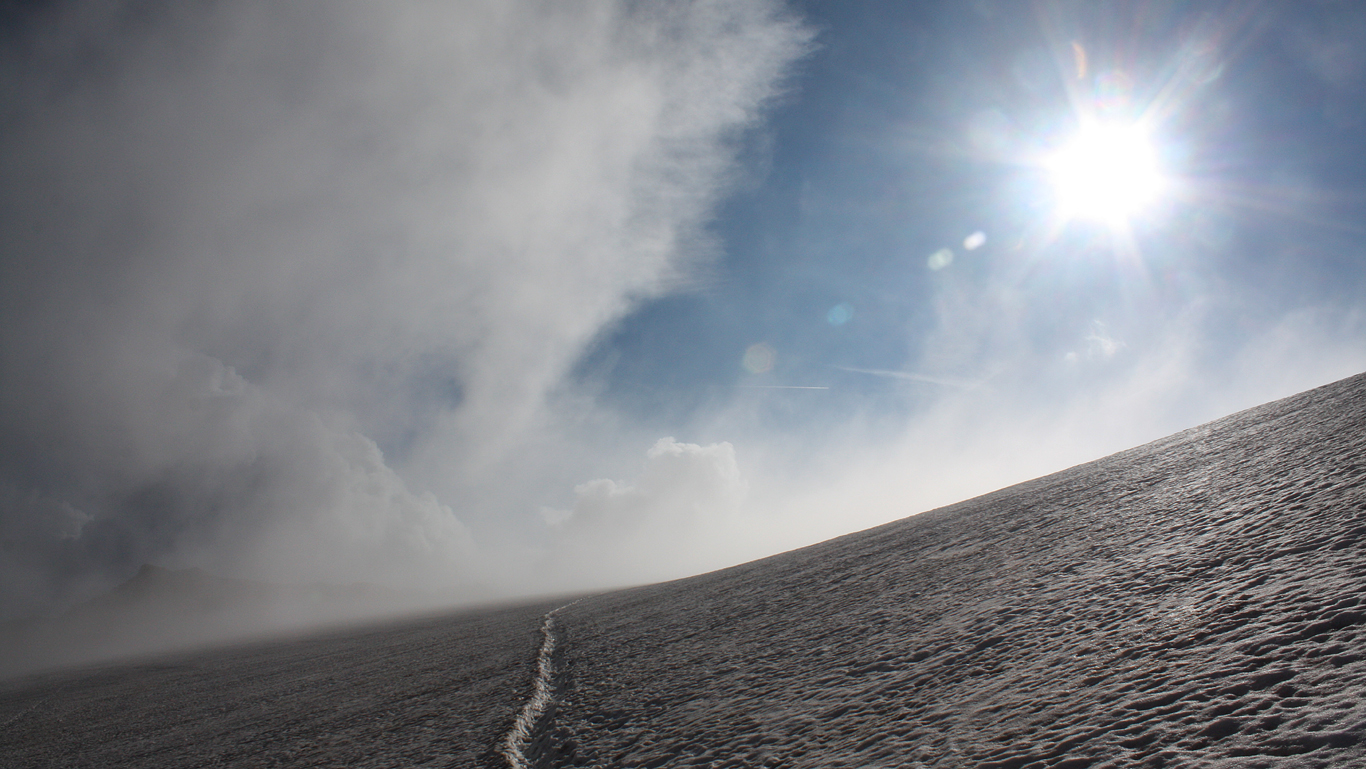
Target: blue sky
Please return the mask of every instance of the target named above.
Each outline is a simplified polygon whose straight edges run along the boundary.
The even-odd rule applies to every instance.
[[[1366,120],[1363,13],[1345,2],[1289,6],[1205,3],[808,3],[799,8],[817,34],[812,52],[793,67],[784,95],[740,155],[745,173],[711,225],[718,257],[690,288],[644,304],[604,332],[579,364],[578,377],[599,387],[602,404],[663,430],[785,455],[867,451],[888,465],[859,485],[884,489],[861,504],[890,512],[919,500],[952,501],[933,492],[939,473],[982,472],[954,489],[985,491],[1351,373],[1362,367],[1361,154]],[[1067,143],[1087,115],[1147,126],[1167,191],[1122,224],[1061,219],[1044,157]],[[945,432],[966,441],[928,460],[922,472],[894,468],[909,439],[951,443]],[[744,366],[746,350],[758,343],[772,352],[772,368],[757,374]],[[852,527],[878,519],[842,511]]]
[[[17,3],[5,10],[3,162],[0,432],[0,614],[47,612],[119,582],[147,562],[285,581],[368,581],[450,593],[454,600],[661,579],[726,565],[929,509],[1090,459],[1366,369],[1360,150],[1366,123],[1366,16],[1354,3],[804,2],[753,0],[558,4],[472,0],[455,3]]]
[[[1075,16],[1047,4],[814,3],[803,9],[818,33],[816,49],[794,69],[786,98],[752,140],[747,179],[712,224],[721,257],[695,290],[647,303],[610,331],[583,364],[585,376],[604,376],[612,401],[647,414],[694,407],[741,383],[819,385],[832,390],[794,395],[809,419],[873,402],[904,415],[933,383],[916,385],[847,369],[892,370],[970,382],[993,375],[1050,388],[1067,355],[1100,324],[1123,342],[1130,358],[1158,341],[1154,331],[1197,305],[1209,306],[1199,328],[1212,368],[1286,315],[1307,308],[1360,306],[1358,153],[1363,138],[1362,67],[1345,37],[1362,23],[1345,3],[1299,8],[1166,4],[1082,6]],[[1046,176],[1026,157],[1033,147],[1063,141],[1077,117],[1072,99],[1086,101],[1118,81],[1127,85],[1126,115],[1155,110],[1155,141],[1171,174],[1185,180],[1186,190],[1133,224],[1132,253],[1118,253],[1107,228],[1074,221],[1055,234],[1041,233],[1050,214]],[[919,366],[934,328],[935,290],[946,285],[981,298],[1004,283],[1019,295],[1018,315],[983,318],[988,326],[1020,323],[1006,350],[992,349],[988,327],[941,366]],[[740,362],[748,344],[767,342],[779,353],[772,373],[748,378]],[[927,268],[927,258],[946,247],[955,259],[940,275]],[[1072,42],[1084,46],[1090,71],[1077,78]],[[963,240],[979,231],[986,242],[969,252]]]

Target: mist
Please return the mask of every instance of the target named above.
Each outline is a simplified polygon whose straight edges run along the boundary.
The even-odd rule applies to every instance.
[[[1039,49],[1006,5],[925,6],[929,20],[847,20],[831,5],[797,10],[769,1],[489,3],[55,3],[8,12],[1,55],[0,316],[0,620],[54,614],[131,578],[145,564],[287,585],[377,585],[447,605],[670,579],[730,565],[927,510],[1111,453],[1366,368],[1366,319],[1350,258],[1357,234],[1313,195],[1311,172],[1247,139],[1282,185],[1263,187],[1258,209],[1193,183],[1160,225],[1118,244],[1091,232],[1045,233],[1028,170],[990,165],[1058,95],[1038,85]],[[1169,122],[1204,127],[1183,149],[1189,178],[1231,165],[1229,136],[1253,123],[1208,64],[1177,67],[1192,106]],[[1182,28],[1228,32],[1171,44],[1216,55],[1231,73],[1254,33],[1218,18]],[[867,73],[875,59],[878,78],[952,61],[954,77],[888,85]],[[1007,65],[950,56],[968,43],[1016,58]],[[1337,97],[1361,81],[1334,74]]]
[[[466,515],[476,505],[484,523],[508,513],[503,499],[481,500],[479,487],[546,422],[547,396],[590,338],[634,304],[681,281],[709,248],[698,227],[729,182],[732,156],[810,35],[772,3],[556,4],[499,1],[448,4],[58,3],[16,13],[5,48],[3,380],[4,449],[0,472],[4,616],[24,615],[107,588],[148,562],[284,581],[372,581],[460,595],[487,583]],[[404,480],[403,466],[432,467],[455,492],[448,501]]]

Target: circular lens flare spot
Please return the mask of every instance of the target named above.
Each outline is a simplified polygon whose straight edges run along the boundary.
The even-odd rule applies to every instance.
[[[1157,198],[1164,185],[1157,153],[1145,132],[1137,125],[1088,123],[1063,147],[1047,159],[1045,165],[1055,191],[1059,215],[1066,219],[1087,219],[1120,225],[1140,212]]]
[[[831,308],[827,313],[826,318],[828,323],[833,326],[840,326],[852,319],[854,312],[852,306],[848,303],[843,302]]]
[[[743,357],[742,364],[745,369],[754,374],[761,374],[771,371],[776,361],[776,352],[768,344],[758,343],[750,346],[746,351]]]

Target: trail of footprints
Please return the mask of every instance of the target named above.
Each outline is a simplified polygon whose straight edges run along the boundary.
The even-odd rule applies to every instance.
[[[553,726],[559,692],[563,685],[557,672],[561,665],[558,652],[560,640],[556,618],[559,613],[579,602],[573,601],[550,611],[544,616],[542,626],[542,643],[537,655],[536,670],[531,692],[500,745],[498,752],[511,769],[528,769],[547,765],[546,742]]]
[[[1046,478],[819,546],[689,580],[592,598],[562,612],[563,694],[545,737],[545,767],[977,767],[995,769],[1098,767],[1317,767],[1366,765],[1366,378],[1357,377]]]

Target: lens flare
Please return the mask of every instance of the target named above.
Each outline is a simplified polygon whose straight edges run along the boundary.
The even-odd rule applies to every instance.
[[[762,343],[756,343],[748,348],[743,357],[742,366],[751,373],[760,374],[769,372],[773,367],[776,361],[776,352],[769,345]]]
[[[942,248],[932,254],[927,259],[927,266],[930,270],[935,271],[941,270],[952,264],[954,260],[954,255],[953,251],[947,248]]]
[[[836,305],[829,310],[826,315],[827,322],[832,326],[840,326],[852,319],[854,313],[851,305],[845,301]]]
[[[1158,155],[1145,131],[1139,125],[1107,123],[1086,123],[1069,142],[1047,159],[1045,166],[1054,188],[1059,215],[1064,219],[1083,219],[1121,225],[1142,211],[1158,197],[1165,186]]]

